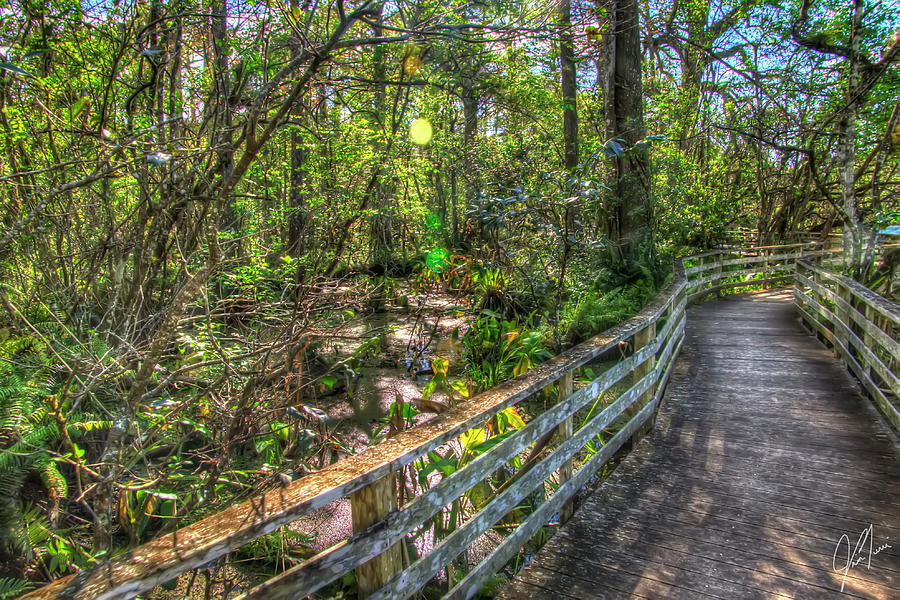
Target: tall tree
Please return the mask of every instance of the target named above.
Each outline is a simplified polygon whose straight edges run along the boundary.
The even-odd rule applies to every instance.
[[[303,102],[299,98],[292,110],[292,125],[291,130],[289,206],[287,250],[288,254],[296,259],[302,256],[305,250],[303,242],[303,237],[308,218],[304,186],[306,182],[307,172],[305,145],[298,121],[304,117]],[[301,14],[299,0],[290,0],[290,21],[292,28],[289,39],[290,56],[291,60],[295,60],[302,54],[302,48],[300,23],[296,16]],[[301,268],[298,263],[297,277],[302,277]]]
[[[561,75],[561,90],[563,102],[564,160],[565,168],[571,172],[579,165],[577,96],[576,69],[575,54],[573,44],[571,5],[571,0],[561,0],[560,7],[560,53]]]
[[[210,31],[210,44],[212,52],[211,72],[214,83],[216,101],[214,108],[212,134],[220,175],[224,179],[229,179],[234,169],[234,146],[231,142],[233,125],[231,87],[231,74],[229,70],[228,11],[226,0],[212,0],[210,7],[211,26]],[[239,218],[233,197],[227,200],[223,214],[222,225],[236,235],[239,227]]]
[[[611,236],[616,242],[623,259],[636,259],[644,252],[652,252],[652,209],[651,205],[648,152],[644,144],[637,144],[646,136],[643,117],[642,60],[638,4],[636,0],[606,0],[607,26],[603,36],[604,68],[603,74],[604,110],[606,129],[615,163],[614,179],[611,186],[615,196],[609,227]]]
[[[374,183],[372,191],[375,200],[374,205],[375,212],[372,221],[371,236],[373,248],[373,264],[386,271],[390,264],[393,254],[392,232],[393,224],[393,204],[391,200],[392,191],[386,177],[388,170],[384,168],[381,157],[385,156],[387,147],[391,144],[393,117],[388,115],[386,109],[387,85],[387,62],[386,50],[383,45],[376,45],[373,50],[373,71],[374,91],[372,108],[374,168]],[[373,35],[377,38],[382,36],[384,31],[384,4],[380,3],[377,8],[378,13],[373,22]]]
[[[871,262],[874,250],[874,233],[862,223],[859,212],[857,188],[864,171],[857,166],[858,123],[860,107],[864,105],[876,83],[885,75],[890,65],[900,61],[900,37],[895,35],[884,47],[877,62],[870,59],[870,53],[863,50],[864,18],[873,14],[875,7],[862,0],[853,0],[850,16],[849,30],[844,40],[836,40],[826,33],[810,31],[811,12],[816,9],[814,0],[803,0],[797,20],[792,25],[791,36],[801,47],[842,60],[845,70],[842,95],[837,107],[826,115],[820,128],[836,125],[836,148],[834,158],[840,192],[840,203],[835,203],[834,207],[842,222],[844,251],[843,256],[845,271],[856,277],[861,276],[865,266]],[[830,194],[821,181],[828,173],[820,173],[812,166],[821,194],[828,198]],[[870,159],[877,155],[880,148],[876,147]]]

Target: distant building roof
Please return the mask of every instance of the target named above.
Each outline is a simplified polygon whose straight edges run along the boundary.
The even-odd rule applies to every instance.
[[[879,231],[878,233],[882,235],[900,236],[900,225],[893,225]]]

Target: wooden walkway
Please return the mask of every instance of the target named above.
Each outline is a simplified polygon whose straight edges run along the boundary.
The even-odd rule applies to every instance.
[[[897,440],[839,362],[798,323],[789,292],[781,291],[716,299],[689,311],[685,343],[654,429],[500,595],[503,599],[684,598],[900,598],[900,452]]]

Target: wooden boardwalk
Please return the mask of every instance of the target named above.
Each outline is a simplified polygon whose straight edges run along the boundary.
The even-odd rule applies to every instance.
[[[500,598],[723,598],[900,598],[900,452],[897,440],[839,362],[798,323],[789,292],[781,291],[716,299],[689,311],[685,343],[654,429],[501,594]]]

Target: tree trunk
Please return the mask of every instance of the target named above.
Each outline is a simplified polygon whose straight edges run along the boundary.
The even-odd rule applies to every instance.
[[[560,23],[561,33],[560,37],[561,89],[563,104],[564,158],[565,168],[571,172],[575,170],[579,163],[578,132],[576,68],[571,27],[571,0],[562,0],[560,8]]]
[[[295,123],[291,131],[291,172],[290,179],[287,253],[290,257],[298,258],[303,255],[305,250],[303,240],[304,230],[306,226],[308,216],[304,191],[304,185],[307,173],[304,141]],[[301,49],[299,38],[291,37],[291,54],[292,60],[299,56]],[[294,106],[291,112],[294,122],[303,117],[302,103],[298,101]],[[293,15],[299,8],[299,0],[291,0],[290,5]],[[297,277],[298,281],[303,278],[303,274],[298,266]]]
[[[574,174],[579,164],[576,68],[571,27],[571,0],[561,0],[560,9],[560,45],[561,89],[563,104],[564,164],[570,176]],[[565,220],[566,229],[565,244],[569,243],[569,238],[576,230],[575,224],[578,219],[578,211],[576,206],[570,205],[566,207]]]
[[[384,170],[379,162],[373,167],[379,171],[374,193],[376,211],[372,222],[373,264],[386,271],[392,260],[393,251],[392,236],[392,209],[389,190],[384,179]],[[384,46],[379,45],[374,48],[373,71],[375,85],[373,126],[377,136],[375,144],[375,157],[383,156],[384,137],[389,129],[386,123],[386,60]],[[377,38],[383,35],[383,4],[373,27],[373,35]]]
[[[603,36],[604,56],[606,67],[604,73],[604,107],[608,138],[621,141],[624,151],[615,158],[615,176],[611,186],[615,193],[615,204],[609,212],[612,220],[608,228],[612,237],[617,243],[621,258],[625,260],[639,260],[652,253],[652,214],[650,198],[649,161],[647,150],[634,144],[646,136],[643,120],[641,49],[637,0],[608,0],[606,5],[609,18],[608,32]]]
[[[863,262],[863,230],[858,218],[855,185],[855,153],[856,125],[858,108],[857,99],[860,77],[859,63],[851,57],[849,63],[849,72],[845,113],[838,126],[837,169],[839,173],[844,221],[843,227],[844,270],[854,276],[858,276]],[[854,0],[854,17],[852,26],[850,43],[852,52],[858,54],[860,47],[860,31],[863,9],[863,0]]]
[[[222,181],[229,180],[234,169],[234,151],[232,141],[232,112],[229,99],[231,86],[229,70],[229,58],[227,34],[227,0],[212,0],[210,8],[211,16],[211,35],[213,58],[213,77],[215,88],[215,115],[213,133],[214,142]],[[223,228],[237,235],[239,228],[239,220],[232,196],[227,201],[221,224]],[[241,255],[239,246],[235,251],[235,255]]]
[[[463,76],[461,87],[463,110],[463,128],[465,177],[469,178],[472,199],[476,196],[480,190],[479,178],[475,168],[476,143],[478,131],[478,109],[479,101],[475,87],[474,81],[471,77]]]

